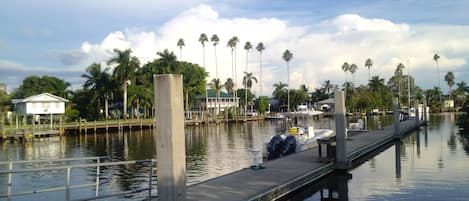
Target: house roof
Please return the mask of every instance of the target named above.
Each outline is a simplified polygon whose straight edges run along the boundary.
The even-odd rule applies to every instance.
[[[207,96],[210,98],[216,98],[216,95],[214,90],[212,89],[208,89],[207,92]],[[230,94],[222,91],[220,91],[219,97],[222,98],[229,98],[234,97]],[[197,96],[198,99],[201,99],[205,98],[205,94],[203,95]]]
[[[23,102],[69,102],[69,100],[54,95],[49,93],[43,93],[41,94],[35,95],[22,99],[12,99],[12,103],[15,104]]]
[[[317,102],[317,104],[334,104],[335,103],[335,99],[333,98],[330,98]]]

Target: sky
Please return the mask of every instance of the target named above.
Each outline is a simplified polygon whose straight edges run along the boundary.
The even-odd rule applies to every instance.
[[[12,91],[19,86],[25,77],[33,75],[53,75],[71,83],[73,89],[80,89],[84,81],[80,76],[91,63],[96,62],[106,65],[106,61],[113,56],[112,49],[130,49],[144,63],[158,57],[156,52],[166,49],[173,51],[182,60],[203,65],[202,46],[198,41],[199,34],[206,33],[210,38],[214,33],[220,37],[220,43],[216,47],[218,62],[215,66],[215,49],[211,43],[206,45],[206,67],[211,79],[215,77],[216,67],[222,80],[232,77],[231,54],[226,41],[236,35],[240,40],[236,53],[237,83],[240,88],[243,71],[252,72],[262,83],[264,95],[271,95],[274,83],[287,82],[287,68],[281,54],[287,49],[293,53],[293,58],[290,62],[290,88],[297,88],[303,83],[311,89],[319,87],[326,79],[339,86],[345,81],[346,75],[341,69],[342,63],[357,64],[358,70],[354,75],[355,85],[366,84],[368,79],[368,70],[364,65],[366,59],[371,58],[374,63],[370,70],[372,76],[377,75],[387,80],[392,76],[397,65],[403,63],[415,79],[417,84],[424,90],[438,85],[438,78],[445,93],[448,89],[443,77],[448,71],[454,72],[457,81],[469,82],[468,54],[469,50],[469,13],[469,1],[400,0],[390,1],[319,1],[250,1],[246,0],[230,1],[219,1],[175,0],[169,1],[147,0],[83,0],[79,1],[65,0],[18,0],[3,2],[0,8],[0,82],[8,84],[8,90]],[[261,41],[266,47],[262,55],[262,77],[260,77],[259,53],[254,49],[247,53],[243,48],[246,41],[250,41],[254,47]],[[176,45],[178,38],[184,38],[186,46],[181,51]],[[440,77],[433,56],[436,52],[441,56],[439,63]],[[253,92],[260,94],[260,84],[254,84]],[[349,73],[347,80],[353,81]]]

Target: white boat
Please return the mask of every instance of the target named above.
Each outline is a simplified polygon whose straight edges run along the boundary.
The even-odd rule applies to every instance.
[[[265,119],[270,120],[280,120],[285,119],[285,115],[284,115],[281,113],[274,113],[276,114],[266,116]]]
[[[311,126],[309,127],[291,127],[288,132],[284,134],[271,136],[269,140],[263,144],[263,157],[269,158],[269,159],[278,157],[281,155],[287,155],[293,153],[307,150],[312,148],[317,145],[317,139],[334,136],[335,132],[330,129],[315,129]]]
[[[319,115],[323,113],[322,111],[317,111],[313,109],[309,109],[307,105],[298,105],[297,108],[298,109],[294,112],[290,112],[291,115],[298,116],[312,116]]]

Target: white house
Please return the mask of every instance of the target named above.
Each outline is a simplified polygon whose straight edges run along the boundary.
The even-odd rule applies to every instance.
[[[65,113],[65,104],[69,100],[47,93],[44,93],[32,96],[22,99],[12,99],[12,103],[13,103],[15,107],[16,117],[16,124],[18,128],[18,114],[25,118],[30,115],[33,116],[35,121],[36,121],[39,116],[50,116],[50,125],[52,129],[53,117],[55,115],[60,115],[60,122],[62,119],[61,115]]]

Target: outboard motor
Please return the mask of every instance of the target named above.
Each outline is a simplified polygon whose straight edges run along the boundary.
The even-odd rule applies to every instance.
[[[283,146],[282,137],[278,135],[274,135],[276,136],[273,136],[267,145],[268,158],[269,160],[272,159],[280,157],[281,154],[283,149],[282,146]]]
[[[296,149],[296,140],[295,136],[291,135],[288,135],[283,142],[283,146],[282,153],[284,155],[288,155],[292,153],[295,153]]]

